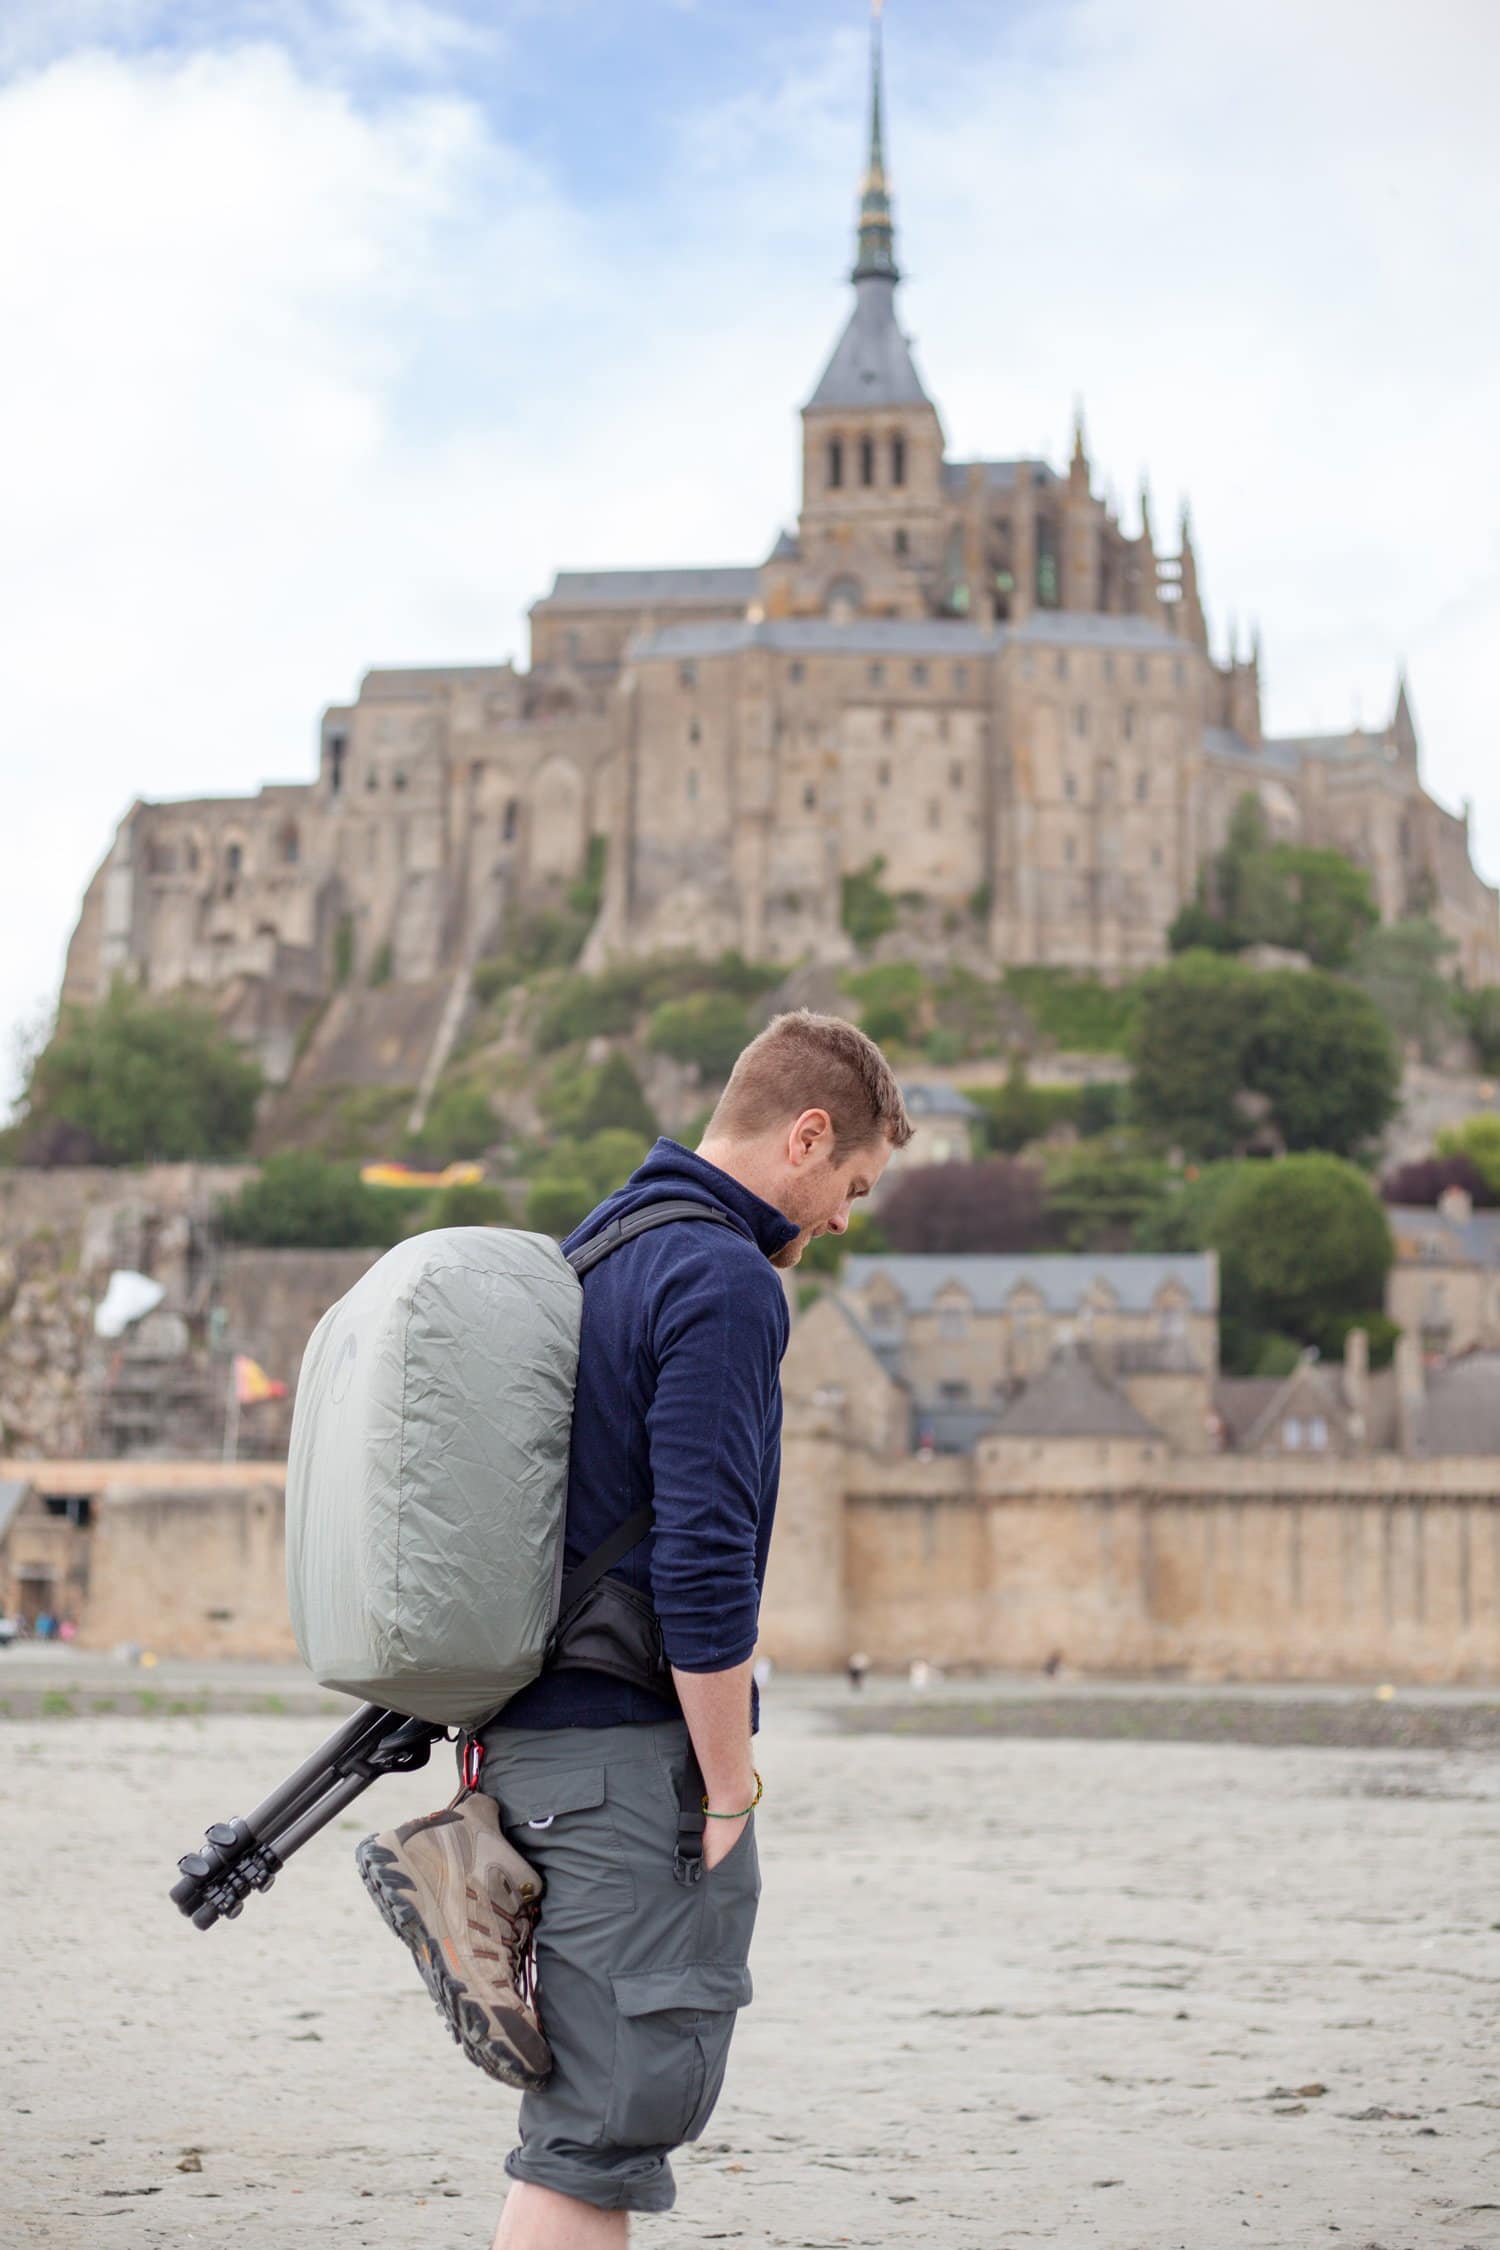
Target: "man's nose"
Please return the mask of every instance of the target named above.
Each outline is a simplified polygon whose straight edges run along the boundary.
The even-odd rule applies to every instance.
[[[842,1234],[847,1231],[849,1216],[847,1210],[837,1213],[829,1222],[828,1231],[835,1234]]]

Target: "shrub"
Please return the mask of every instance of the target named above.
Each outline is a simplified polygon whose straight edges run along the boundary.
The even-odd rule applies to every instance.
[[[347,912],[341,915],[335,929],[333,945],[333,974],[335,986],[341,988],[348,984],[353,969],[355,942],[355,927],[353,914]]]
[[[264,1247],[291,1248],[386,1247],[401,1237],[412,1210],[411,1198],[404,1193],[371,1189],[361,1181],[357,1166],[306,1152],[290,1152],[268,1158],[259,1175],[220,1207],[221,1227],[228,1240]]]
[[[914,1042],[919,1036],[929,1002],[929,987],[921,969],[912,963],[884,963],[844,977],[843,989],[856,1004],[858,1026],[879,1044],[887,1042]]]
[[[1079,1088],[1075,1122],[1081,1137],[1087,1139],[1109,1132],[1125,1123],[1128,1100],[1128,1089],[1123,1083],[1109,1081],[1089,1081]]]
[[[1464,1156],[1485,1182],[1493,1197],[1500,1196],[1500,1115],[1478,1114],[1463,1121],[1460,1125],[1440,1130],[1437,1141],[1438,1152],[1442,1157]]]
[[[665,1002],[654,1011],[648,1036],[652,1048],[682,1062],[693,1064],[709,1079],[726,1079],[749,1038],[749,1023],[744,1003],[729,993],[704,992],[682,1000]]]
[[[985,1143],[992,1150],[1012,1155],[1042,1137],[1058,1123],[1075,1119],[1078,1108],[1078,1090],[1069,1087],[1032,1085],[1023,1058],[1015,1054],[1002,1087],[968,1087],[964,1092],[983,1111]]]
[[[862,952],[868,950],[895,925],[899,917],[898,902],[880,883],[886,864],[884,857],[876,857],[859,870],[843,876],[841,886],[841,921],[843,929]]]
[[[1401,1041],[1414,1043],[1425,1060],[1436,1061],[1461,1027],[1461,999],[1445,968],[1455,946],[1430,920],[1416,918],[1372,930],[1361,943],[1351,963],[1351,974]]]
[[[650,1141],[655,1139],[660,1128],[630,1060],[624,1053],[616,1049],[595,1072],[577,1107],[574,1130],[583,1138],[606,1131],[622,1129]]]
[[[480,1156],[501,1137],[501,1130],[489,1098],[482,1086],[469,1081],[440,1088],[431,1103],[421,1133],[411,1137],[411,1151],[433,1165]]]
[[[596,1201],[586,1181],[578,1175],[558,1172],[537,1178],[528,1191],[525,1208],[525,1225],[532,1231],[551,1235],[560,1239],[570,1233],[592,1210]]]
[[[1126,1051],[1135,1015],[1138,987],[1132,983],[1113,988],[1092,975],[1049,966],[1013,966],[1005,969],[1003,988],[1021,1004],[1037,1033],[1061,1049],[1097,1053]]]
[[[1046,1164],[1045,1210],[1050,1235],[1070,1252],[1099,1252],[1129,1251],[1137,1228],[1166,1201],[1170,1175],[1164,1163],[1141,1155],[1097,1145],[1082,1144],[1050,1154]]]
[[[1480,1068],[1487,1072],[1500,1072],[1500,986],[1491,985],[1467,991],[1459,990],[1455,995],[1455,1005],[1474,1050]]]
[[[616,1129],[594,1133],[585,1139],[559,1141],[544,1153],[532,1180],[526,1203],[527,1225],[535,1230],[561,1235],[571,1231],[599,1202],[622,1185],[644,1160],[649,1150],[644,1136]]]
[[[463,1226],[500,1227],[509,1224],[510,1210],[508,1198],[499,1187],[483,1182],[455,1182],[438,1192],[425,1207],[421,1220],[421,1230]]]
[[[229,1040],[207,1008],[187,998],[152,1001],[121,980],[96,1007],[66,1007],[50,1040],[31,1064],[23,1096],[19,1139],[25,1161],[75,1161],[80,1158],[114,1164],[238,1155],[249,1141],[262,1082],[258,1063]]]

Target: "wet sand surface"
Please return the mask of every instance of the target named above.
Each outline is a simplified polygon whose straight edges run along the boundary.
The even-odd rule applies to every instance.
[[[1470,1713],[1439,1748],[1247,1746],[1216,1718],[1214,1740],[1155,1739],[1137,1722],[1108,1739],[1027,1739],[952,1714],[987,1707],[971,1690],[950,1712],[888,1693],[860,1706],[858,1731],[830,1683],[776,1682],[767,1700],[755,2002],[741,2019],[724,2097],[702,2143],[678,2157],[678,2211],[636,2224],[640,2244],[969,2249],[1042,2244],[1073,2250],[1429,2249],[1500,2245],[1500,1771]],[[358,1836],[446,1800],[448,1766],[379,1784],[230,1926],[198,1934],[165,1901],[175,1862],[209,1820],[244,1811],[315,1745],[327,1719],[212,1707],[200,1716],[89,1714],[14,1717],[0,1728],[0,1813],[6,1859],[6,1999],[0,2029],[0,2242],[144,2250],[200,2243],[278,2250],[306,2241],[412,2250],[486,2249],[500,2197],[515,2100],[464,2063],[352,1871]],[[1464,1709],[1463,1699],[1401,1699],[1386,1711]],[[1078,1701],[1141,1709],[1142,1698],[1090,1690]]]

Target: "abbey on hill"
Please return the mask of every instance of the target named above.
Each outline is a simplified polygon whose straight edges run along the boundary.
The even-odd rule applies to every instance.
[[[1094,490],[1081,425],[1065,470],[1038,459],[955,461],[900,324],[877,44],[851,313],[803,413],[802,513],[759,565],[562,573],[531,612],[532,664],[372,671],[353,705],[326,712],[318,779],[254,797],[134,805],[90,887],[68,957],[64,998],[92,1000],[123,970],[155,990],[208,987],[274,1071],[288,1068],[296,1020],[341,983],[390,982],[390,1027],[408,1070],[514,909],[558,900],[585,870],[592,835],[607,839],[603,899],[584,959],[683,948],[786,960],[847,958],[840,879],[879,860],[890,892],[922,894],[928,940],[1009,963],[1063,963],[1122,973],[1163,957],[1168,928],[1246,791],[1258,793],[1275,836],[1339,848],[1369,868],[1383,916],[1429,910],[1454,941],[1470,982],[1500,981],[1498,895],[1472,868],[1467,827],[1426,794],[1404,683],[1386,727],[1272,740],[1261,731],[1258,649],[1213,656],[1186,515],[1175,554],[1158,552],[1148,516],[1129,534]]]

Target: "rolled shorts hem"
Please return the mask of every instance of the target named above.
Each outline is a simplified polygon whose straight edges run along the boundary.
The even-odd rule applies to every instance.
[[[646,2160],[628,2175],[544,2155],[530,2157],[520,2148],[508,2155],[504,2166],[507,2177],[539,2186],[601,2210],[652,2213],[669,2212],[676,2204],[676,2181],[666,2156]]]

